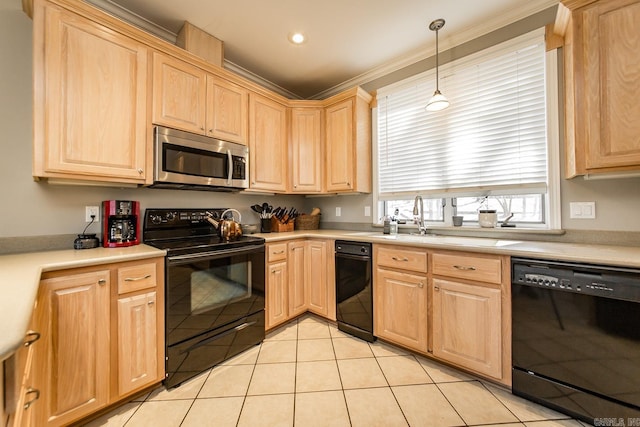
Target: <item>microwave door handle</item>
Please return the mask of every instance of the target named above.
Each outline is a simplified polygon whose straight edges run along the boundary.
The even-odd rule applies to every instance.
[[[227,149],[228,165],[227,185],[230,186],[232,185],[232,180],[233,164],[233,160],[231,152],[231,150]]]

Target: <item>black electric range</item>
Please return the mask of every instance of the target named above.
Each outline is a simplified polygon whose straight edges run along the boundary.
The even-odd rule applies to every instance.
[[[219,237],[214,227],[206,219],[208,211],[216,219],[220,219],[225,209],[146,209],[143,230],[143,243],[168,251],[165,262],[165,313],[166,377],[164,382],[167,387],[173,387],[239,353],[263,341],[265,332],[265,239],[253,236],[241,236],[235,240],[227,241]]]

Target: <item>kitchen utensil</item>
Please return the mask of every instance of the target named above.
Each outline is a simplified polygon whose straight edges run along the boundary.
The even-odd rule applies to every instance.
[[[263,210],[261,205],[255,204],[251,206],[251,209],[255,212],[259,214],[259,215],[263,213]]]
[[[315,216],[315,215],[319,215],[321,211],[320,210],[320,209],[316,207],[314,208],[313,208],[310,214],[310,215]]]

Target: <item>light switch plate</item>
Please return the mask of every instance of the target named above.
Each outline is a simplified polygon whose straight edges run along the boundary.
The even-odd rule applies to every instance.
[[[341,207],[336,207],[336,217],[340,217],[341,215]]]
[[[364,216],[366,217],[370,217],[371,215],[371,207],[369,206],[365,206],[364,209]]]
[[[596,219],[595,202],[570,202],[570,219]]]

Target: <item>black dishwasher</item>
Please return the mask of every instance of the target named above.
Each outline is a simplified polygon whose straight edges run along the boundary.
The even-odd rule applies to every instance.
[[[595,425],[639,425],[640,417],[640,269],[532,259],[512,258],[512,392]]]
[[[336,307],[338,329],[362,339],[371,342],[375,341],[373,331],[372,267],[371,243],[342,241],[338,240],[335,244]]]

